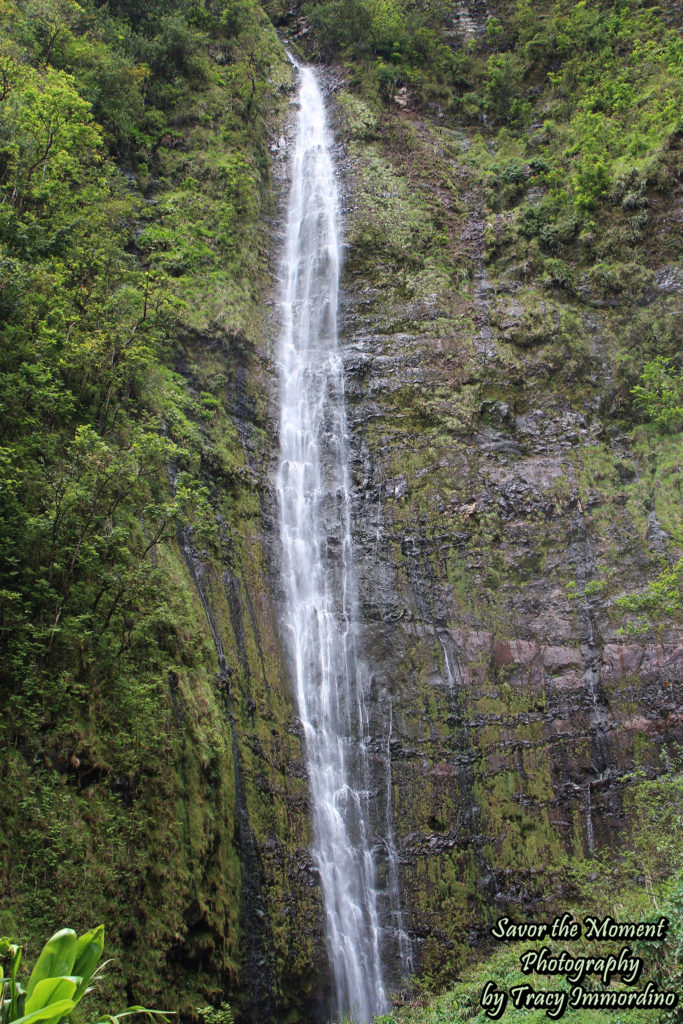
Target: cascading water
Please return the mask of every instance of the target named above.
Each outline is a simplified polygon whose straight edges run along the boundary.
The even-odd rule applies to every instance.
[[[303,724],[311,794],[314,854],[320,876],[325,910],[327,947],[334,981],[337,1013],[350,1011],[358,1021],[366,1021],[388,1009],[381,960],[382,931],[379,922],[376,867],[371,840],[367,762],[368,717],[358,655],[355,586],[352,557],[344,380],[337,335],[337,310],[340,261],[338,199],[322,96],[312,69],[296,65],[300,76],[298,129],[293,162],[282,285],[280,469],[278,475],[287,639],[291,652],[299,714]]]

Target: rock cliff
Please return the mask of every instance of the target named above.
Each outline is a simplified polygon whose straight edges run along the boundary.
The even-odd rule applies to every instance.
[[[371,762],[380,889],[394,887],[388,839],[398,852],[398,884],[417,974],[434,984],[456,973],[502,911],[523,918],[559,906],[567,892],[566,861],[621,842],[624,792],[634,765],[655,776],[683,731],[680,615],[681,422],[633,399],[647,366],[671,382],[680,323],[680,138],[669,84],[679,56],[675,2],[653,11],[638,4],[425,5],[425,25],[408,27],[408,6],[331,2],[317,14],[269,6],[271,16],[311,56],[333,56],[325,75],[343,194],[345,251],[341,332],[351,443],[354,545],[372,733]],[[117,958],[100,998],[168,1007],[195,1021],[198,1007],[229,999],[243,1024],[325,1020],[328,983],[320,889],[311,857],[307,775],[282,637],[277,512],[277,283],[292,120],[289,66],[272,26],[257,3],[131,5],[125,1],[54,10],[55,32],[46,37],[39,5],[19,1],[0,10],[10,47],[2,57],[8,101],[0,118],[3,282],[2,629],[0,928],[36,949],[56,927],[107,924],[107,951]],[[14,135],[36,130],[22,110],[41,110],[46,94],[67,107],[76,150],[59,150],[71,184],[44,158],[42,184]],[[390,987],[402,987],[397,938],[388,944]]]
[[[615,378],[630,335],[644,311],[656,323],[680,310],[681,280],[656,245],[637,269],[648,282],[645,292],[605,297],[588,280],[572,294],[537,279],[522,247],[499,243],[511,218],[483,187],[467,132],[446,130],[402,105],[380,125],[343,89],[336,99],[347,194],[347,253],[343,328],[353,440],[356,546],[363,605],[365,649],[375,698],[378,757],[390,750],[393,813],[401,856],[401,880],[422,970],[434,975],[485,939],[485,926],[501,907],[523,917],[555,903],[563,892],[562,859],[614,843],[622,825],[621,795],[625,776],[636,764],[658,769],[662,748],[681,737],[682,647],[674,627],[634,643],[612,598],[641,589],[665,557],[675,558],[681,467],[677,438],[654,443],[624,424]],[[656,202],[656,233],[675,215],[675,202]],[[530,202],[537,201],[528,166],[521,184]]]

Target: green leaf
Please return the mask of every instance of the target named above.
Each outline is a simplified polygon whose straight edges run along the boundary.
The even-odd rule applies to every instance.
[[[44,946],[31,974],[26,992],[29,998],[38,982],[47,978],[60,978],[71,975],[77,948],[77,935],[72,929],[62,929],[53,935]]]
[[[104,948],[104,926],[100,925],[79,937],[76,948],[74,963],[72,969],[74,975],[80,976],[81,980],[74,997],[77,1002],[84,995]]]
[[[74,1008],[76,1004],[71,999],[62,999],[26,1015],[22,1016],[11,1022],[11,1024],[36,1024],[40,1021],[45,1022],[59,1021],[63,1017],[69,1014]]]
[[[44,1007],[48,1007],[63,1000],[74,1000],[74,995],[81,981],[80,977],[62,976],[64,977],[48,977],[36,983],[31,994],[27,999],[24,1011],[29,1014]]]

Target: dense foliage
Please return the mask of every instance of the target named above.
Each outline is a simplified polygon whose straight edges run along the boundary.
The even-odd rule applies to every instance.
[[[263,31],[257,10],[246,4],[200,8],[169,5],[131,25],[117,7],[21,3],[3,6],[3,34],[14,41],[4,46],[1,134],[3,290],[2,408],[4,429],[2,467],[3,666],[12,714],[3,720],[12,737],[36,736],[58,713],[64,741],[84,715],[92,715],[99,686],[119,695],[109,712],[121,719],[121,743],[145,727],[139,698],[164,659],[172,661],[179,623],[170,621],[157,548],[176,534],[180,517],[190,529],[205,521],[206,492],[200,480],[202,417],[211,417],[213,396],[191,396],[173,368],[175,339],[182,325],[226,315],[232,331],[240,328],[240,291],[253,292],[261,274],[258,216],[266,175],[258,89],[271,37]],[[180,158],[174,151],[197,124],[211,123],[228,98],[232,105],[220,132],[220,159],[198,149],[199,138],[193,134],[193,152]],[[209,39],[229,53],[229,66],[221,75],[206,53]],[[131,188],[121,170],[134,167],[143,190]],[[223,277],[231,291],[212,309]],[[209,294],[200,306],[195,293],[200,277]],[[116,761],[130,752],[113,748],[108,755]],[[109,153],[124,154],[118,170]]]
[[[200,885],[183,866],[195,843],[210,844],[233,826],[227,812],[210,825],[200,820],[180,853],[174,793],[218,774],[229,805],[231,753],[214,706],[201,691],[214,685],[216,657],[178,548],[180,526],[186,546],[215,558],[221,553],[216,514],[249,516],[257,503],[241,447],[225,408],[226,367],[247,328],[257,334],[256,314],[269,252],[264,220],[271,207],[267,135],[289,75],[287,61],[264,13],[252,0],[222,0],[209,4],[170,0],[148,4],[62,0],[11,0],[0,5],[0,489],[0,750],[3,830],[0,839],[1,928],[34,944],[66,914],[81,926],[121,905],[111,932],[114,952],[138,942],[149,949],[135,973],[145,996],[158,1003],[160,956],[185,930],[178,887]],[[199,753],[197,765],[178,782],[173,776],[184,742],[168,726],[185,707]],[[239,944],[234,891],[240,871],[231,871],[215,915]],[[196,354],[197,340],[209,333],[222,358]],[[222,970],[235,977],[239,952],[225,946]],[[83,888],[77,908],[69,899],[76,883]],[[157,913],[136,920],[139,909],[149,904]]]

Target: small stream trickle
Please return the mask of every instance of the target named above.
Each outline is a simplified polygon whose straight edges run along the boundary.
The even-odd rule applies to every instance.
[[[586,821],[587,841],[589,854],[592,858],[595,852],[595,843],[593,823],[592,810],[591,782],[589,781],[587,785],[586,812]]]

